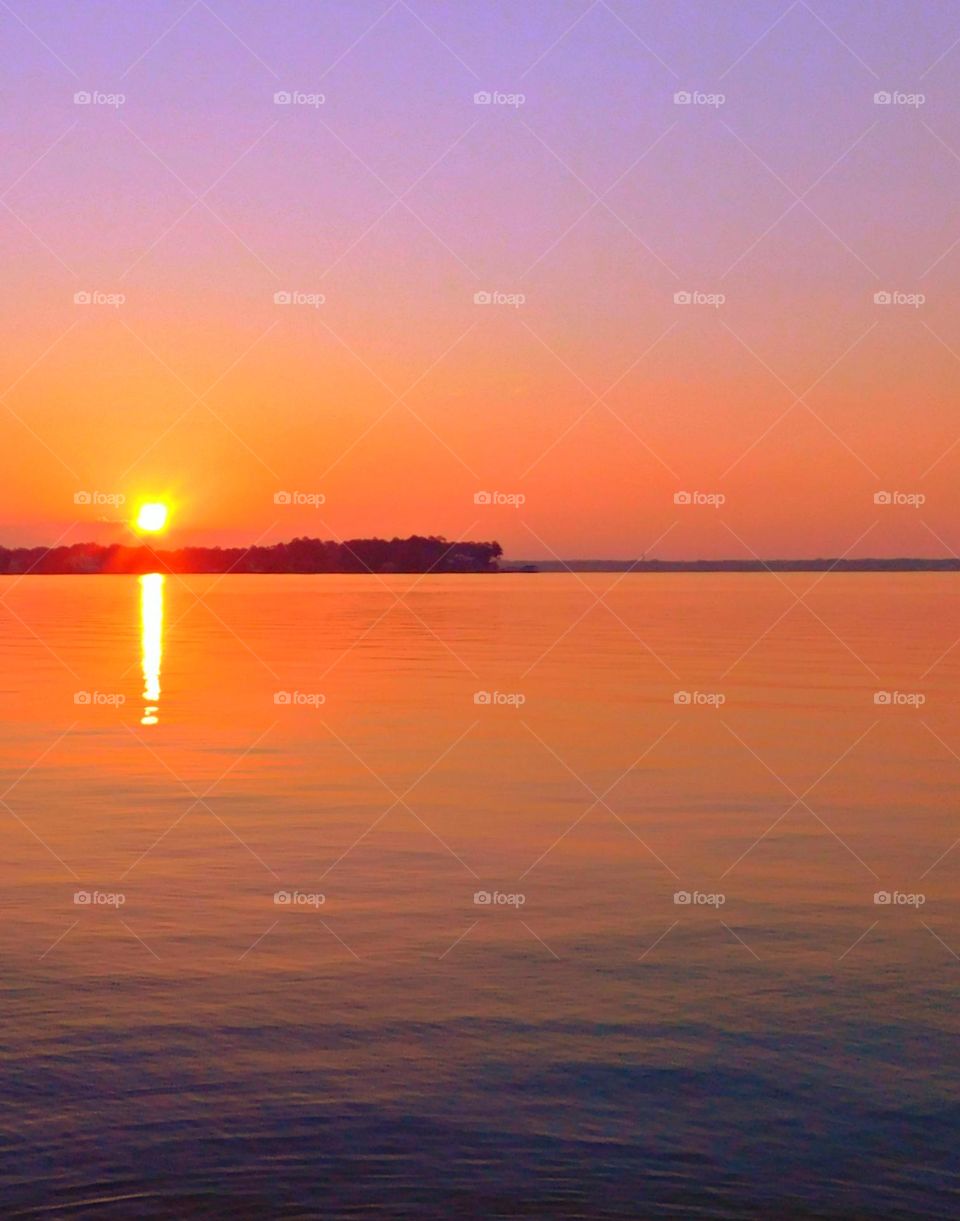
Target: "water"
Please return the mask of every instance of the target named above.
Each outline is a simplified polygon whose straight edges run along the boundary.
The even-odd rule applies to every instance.
[[[960,924],[958,679],[960,595],[951,575],[544,575],[491,577],[31,578],[0,581],[3,713],[0,897],[3,1212],[9,1216],[842,1217],[946,1217],[958,1214],[956,1001]]]

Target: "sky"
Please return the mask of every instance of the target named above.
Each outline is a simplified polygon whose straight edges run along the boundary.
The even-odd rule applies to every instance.
[[[11,0],[0,7],[2,181],[0,185],[0,544],[132,540],[128,525],[142,499],[171,504],[170,546],[420,534],[500,540],[510,558],[948,556],[960,549],[960,309],[960,9],[945,0],[750,0],[719,4],[714,0],[177,0]]]

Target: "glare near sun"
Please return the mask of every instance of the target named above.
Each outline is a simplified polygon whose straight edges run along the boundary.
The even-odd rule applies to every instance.
[[[142,504],[139,510],[136,522],[137,529],[146,532],[152,533],[161,531],[166,527],[168,518],[168,509],[165,504],[157,502],[151,502]]]

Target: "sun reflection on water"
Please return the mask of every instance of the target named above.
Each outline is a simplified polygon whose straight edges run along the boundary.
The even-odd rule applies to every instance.
[[[162,656],[162,641],[165,576],[156,572],[139,576],[141,592],[140,606],[141,624],[141,661],[144,683],[143,697],[145,704],[141,725],[156,725],[159,721],[160,675]]]

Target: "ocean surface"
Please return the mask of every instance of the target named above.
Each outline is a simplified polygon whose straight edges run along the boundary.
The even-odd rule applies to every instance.
[[[36,577],[0,579],[0,685],[4,725],[0,783],[0,1212],[9,1217],[944,1218],[960,1215],[958,982],[960,978],[960,580],[949,574],[536,575],[479,577]]]

